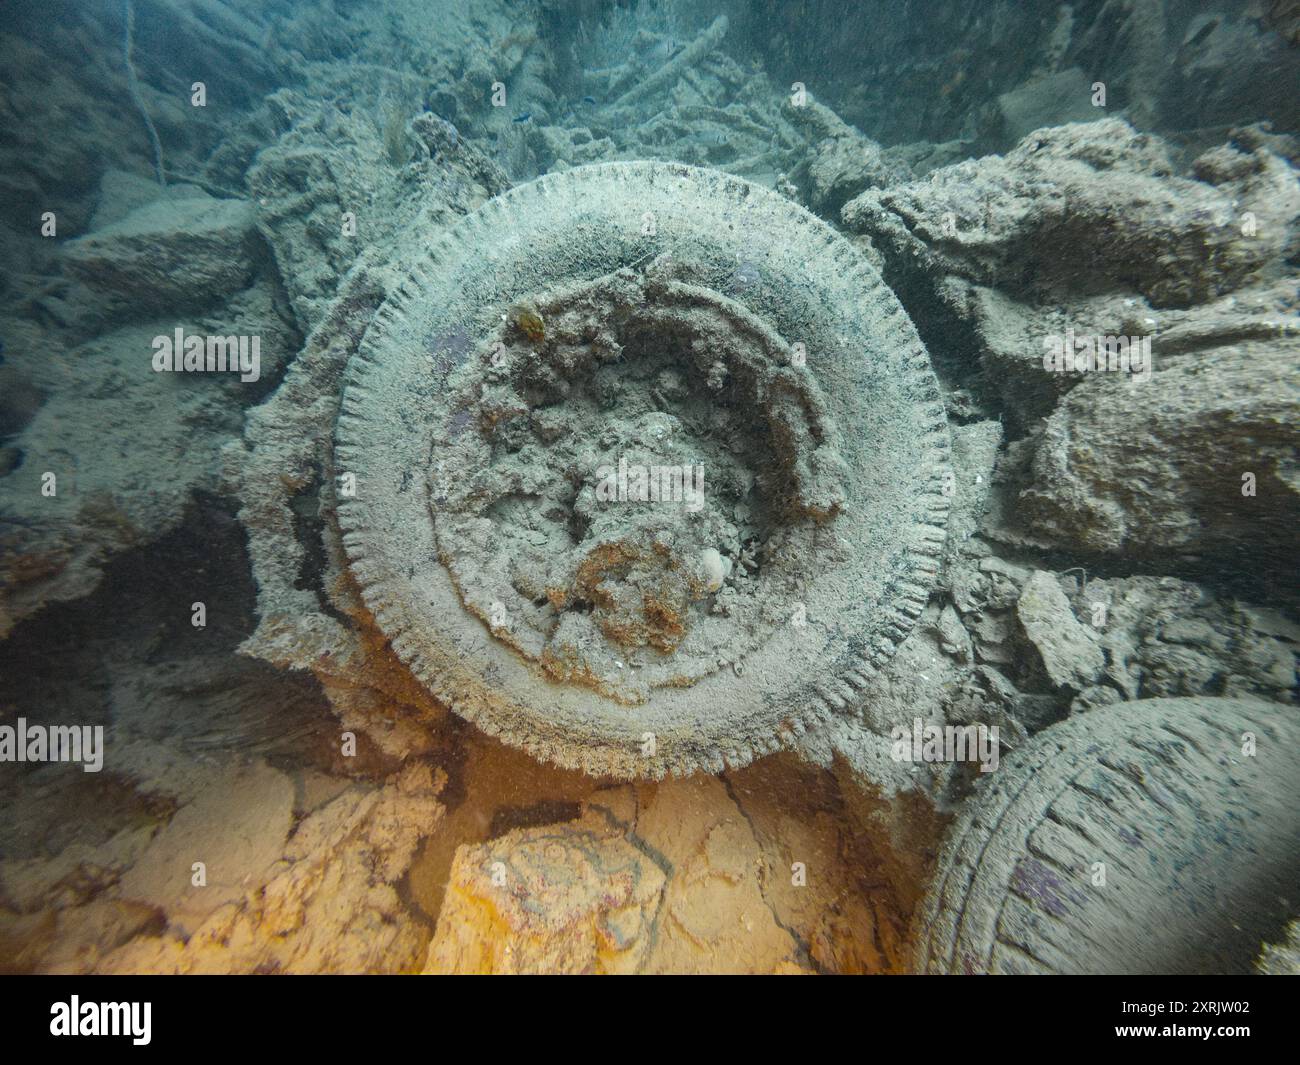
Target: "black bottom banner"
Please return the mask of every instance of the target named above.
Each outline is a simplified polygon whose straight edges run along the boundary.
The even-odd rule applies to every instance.
[[[159,1051],[341,1052],[396,1047],[396,1041],[424,1043],[436,1055],[442,1043],[555,1045],[559,1029],[615,1047],[632,1032],[642,1044],[659,1030],[704,1027],[716,1022],[747,1044],[746,1026],[769,1055],[781,1043],[813,1049],[848,1036],[860,1040],[874,1031],[890,1044],[901,1042],[949,1043],[988,1050],[997,1042],[1054,1052],[1124,1044],[1176,1045],[1180,1054],[1195,1044],[1227,1053],[1243,1044],[1256,1050],[1281,1046],[1295,1028],[1297,986],[1282,978],[899,978],[862,981],[751,981],[725,988],[716,984],[719,1017],[709,1018],[702,1007],[707,990],[666,982],[571,982],[372,977],[11,977],[0,983],[3,1047],[11,1061],[15,1051],[94,1051],[110,1044],[129,1053]],[[843,995],[845,1011],[832,1008]]]

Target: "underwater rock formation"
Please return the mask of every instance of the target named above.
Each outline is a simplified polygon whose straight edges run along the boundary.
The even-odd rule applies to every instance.
[[[892,894],[829,810],[809,820],[796,815],[771,790],[779,780],[810,787],[812,773],[791,773],[787,767],[754,766],[723,783],[710,777],[595,790],[577,820],[506,833],[485,844],[459,848],[424,971],[432,973],[788,973],[811,972],[874,973],[898,970],[905,950]]]
[[[1083,584],[1074,598],[1083,619],[1104,616],[1104,625],[1095,630],[1107,662],[1104,681],[1115,695],[1128,699],[1185,696],[1250,696],[1280,702],[1296,702],[1297,655],[1300,651],[1300,627],[1281,610],[1218,598],[1205,587],[1173,578],[1135,577],[1120,579],[1092,579]]]
[[[396,887],[407,871],[420,839],[434,830],[443,809],[435,798],[443,783],[425,766],[413,763],[379,789],[360,787],[330,797],[301,821],[285,843],[270,852],[275,864],[241,883],[235,898],[223,899],[197,927],[186,929],[173,924],[163,935],[141,936],[106,956],[96,967],[99,972],[212,973],[388,973],[417,971],[427,931],[400,898]],[[215,829],[228,833],[230,821],[217,809]]]
[[[638,971],[644,963],[652,925],[662,900],[664,877],[657,865],[596,815],[587,823],[515,831],[478,847],[460,849],[453,867],[437,933],[430,947],[425,972],[434,973],[626,974]]]
[[[1007,520],[1019,540],[1113,554],[1147,555],[1158,552],[1232,551],[1245,533],[1297,548],[1296,518],[1300,516],[1300,473],[1296,449],[1300,398],[1295,389],[1295,367],[1300,361],[1300,331],[1294,339],[1219,344],[1209,351],[1174,356],[1145,384],[1097,375],[1070,391],[1036,438],[1029,483],[1016,497],[1015,515]]]
[[[365,117],[287,90],[271,98],[278,126],[286,127],[274,143],[259,153],[247,179],[255,199],[258,225],[274,255],[298,324],[305,334],[316,326],[337,295],[343,278],[362,253],[372,249],[385,258],[399,259],[421,232],[446,223],[508,187],[506,175],[473,143],[460,137],[453,125],[425,112],[402,124],[406,156],[395,168],[390,160],[376,173],[376,159],[384,155],[381,131]]]
[[[886,273],[915,299],[933,299],[964,326],[979,349],[985,381],[1010,382],[1017,392],[1011,414],[1029,434],[1004,455],[988,535],[1021,545],[1139,556],[1171,548],[1183,554],[1230,551],[1246,531],[1265,540],[1293,541],[1297,508],[1294,463],[1300,400],[1292,382],[1300,351],[1294,284],[1284,281],[1295,253],[1300,184],[1279,140],[1261,129],[1238,130],[1230,143],[1200,155],[1189,178],[1176,176],[1166,145],[1117,119],[1035,131],[1009,153],[938,170],[921,182],[868,191],[844,206],[844,224],[867,235],[884,256]],[[1047,365],[1053,337],[1060,343],[1104,342],[1143,352],[1148,373],[1106,373],[1110,352],[1099,347],[1096,366]]]
[[[932,172],[924,182],[864,193],[843,208],[844,225],[889,248],[894,255],[923,256],[927,269],[980,284],[995,282],[1025,298],[1065,295],[1069,300],[1113,290],[1142,295],[1155,307],[1185,307],[1223,294],[1280,268],[1296,240],[1289,225],[1300,206],[1300,191],[1290,167],[1262,147],[1247,152],[1226,148],[1207,155],[1196,179],[1178,177],[1161,140],[1138,132],[1120,119],[1036,130],[1004,156],[967,161]]]
[[[208,304],[246,287],[254,271],[254,215],[249,201],[230,199],[219,200],[196,188],[185,189],[185,196],[166,195],[140,207],[121,220],[103,226],[65,245],[63,251],[68,272],[102,297],[117,317],[124,312],[156,312]]]
[[[244,406],[255,401],[258,380],[274,381],[299,341],[277,312],[275,285],[258,267],[247,201],[215,200],[196,189],[150,187],[150,199],[141,202],[139,188],[110,175],[104,181],[97,219],[104,224],[65,246],[56,260],[58,279],[30,297],[30,320],[12,322],[25,357],[0,390],[4,422],[17,428],[0,451],[5,490],[0,500],[0,637],[47,604],[85,596],[97,586],[105,564],[125,549],[156,540],[177,527],[195,492],[216,492],[220,481],[220,450],[240,428]],[[255,336],[259,358],[254,374],[154,372],[160,337],[170,346],[178,329],[183,337],[218,337],[229,362],[243,337],[246,351]],[[182,290],[188,294],[174,314],[169,312]]]
[[[1090,639],[1088,631],[1075,617],[1065,594],[1053,575],[1044,571],[1036,571],[1025,584],[1016,605],[1017,617],[1028,639],[1039,653],[1045,670],[1053,685],[1082,691],[1098,679],[1105,665],[1105,658],[1097,643]]]

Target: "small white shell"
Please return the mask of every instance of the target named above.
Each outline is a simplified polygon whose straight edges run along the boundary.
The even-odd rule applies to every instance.
[[[723,557],[715,548],[707,548],[701,553],[700,560],[701,571],[709,591],[714,592],[718,591],[731,571],[732,565],[730,559]]]

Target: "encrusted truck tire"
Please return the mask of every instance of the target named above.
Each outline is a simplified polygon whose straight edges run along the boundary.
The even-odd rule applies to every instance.
[[[434,698],[496,737],[548,761],[599,775],[633,778],[737,767],[778,748],[826,714],[846,710],[919,616],[936,574],[951,489],[946,421],[928,357],[911,322],[877,272],[834,230],[782,197],[729,175],[679,164],[610,163],[549,175],[494,199],[440,236],[378,311],[347,368],[334,442],[333,468],[340,481],[338,523],[349,566],[370,612],[400,658]],[[658,503],[641,498],[653,483],[662,491]]]
[[[914,968],[925,973],[1147,973],[1248,972],[1261,941],[1277,934],[1300,879],[1300,778],[1293,766],[1300,747],[1300,714],[1291,706],[1224,698],[1185,698],[1123,703],[1083,714],[1046,730],[1008,759],[968,802],[947,836],[932,885],[916,917]]]

